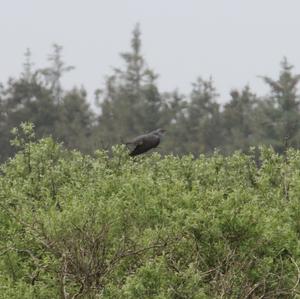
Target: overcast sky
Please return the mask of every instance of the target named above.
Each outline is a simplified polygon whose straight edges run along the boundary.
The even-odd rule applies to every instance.
[[[0,0],[0,36],[1,40],[0,57],[0,82],[5,82],[9,76],[16,76],[21,73],[26,48],[30,48],[37,67],[46,66],[46,58],[54,42],[64,46],[64,57],[67,63],[77,68],[67,75],[63,81],[65,87],[85,85],[92,101],[94,90],[103,86],[105,76],[111,73],[112,68],[123,65],[118,53],[129,50],[129,43],[134,25],[139,21],[142,31],[143,53],[149,66],[160,75],[158,83],[162,91],[171,91],[177,88],[184,93],[191,91],[191,84],[199,76],[207,78],[211,75],[221,96],[220,103],[228,100],[231,88],[241,88],[248,83],[259,96],[268,91],[257,75],[277,77],[279,72],[279,63],[284,55],[295,67],[295,72],[300,72],[300,0],[84,0]]]

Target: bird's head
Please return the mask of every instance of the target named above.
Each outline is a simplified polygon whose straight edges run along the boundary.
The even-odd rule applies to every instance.
[[[162,137],[166,132],[166,130],[161,128],[160,128],[156,130],[152,133],[160,137]]]

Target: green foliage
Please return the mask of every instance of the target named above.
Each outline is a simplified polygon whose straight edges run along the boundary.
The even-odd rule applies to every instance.
[[[258,101],[255,95],[251,92],[249,87],[247,86],[240,92],[237,90],[232,90],[230,94],[232,99],[224,105],[224,110],[222,114],[223,123],[224,145],[224,153],[231,153],[234,149],[239,149],[245,152],[249,151],[250,145],[255,145],[254,122],[254,111],[255,105]]]
[[[297,92],[297,86],[300,80],[300,75],[292,73],[293,66],[289,64],[285,57],[281,63],[281,71],[278,79],[274,80],[268,77],[263,77],[264,82],[270,87],[271,94],[263,101],[259,105],[256,110],[256,120],[257,124],[256,129],[256,135],[259,141],[262,142],[266,141],[267,144],[272,144],[277,151],[282,153],[285,150],[287,142],[291,146],[299,148],[299,131],[300,127],[299,114],[299,96]]]
[[[24,69],[19,78],[10,79],[5,87],[0,85],[0,159],[1,163],[14,154],[14,150],[10,145],[9,141],[11,137],[10,132],[12,128],[17,127],[23,122],[31,122],[35,124],[36,130],[36,134],[39,138],[49,136],[51,136],[60,142],[63,141],[68,148],[76,148],[85,152],[92,146],[92,129],[94,122],[94,115],[89,106],[84,89],[73,88],[70,92],[65,92],[62,86],[61,81],[63,75],[74,68],[66,65],[62,58],[62,47],[55,44],[53,54],[49,55],[50,66],[43,69],[33,69],[30,50],[26,50],[25,57]]]
[[[92,146],[92,142],[91,138],[94,118],[94,116],[89,106],[88,102],[86,98],[86,93],[84,89],[79,90],[75,88],[69,92],[63,97],[59,107],[60,109],[57,122],[55,124],[55,137],[60,141],[64,142],[64,145],[70,149],[74,149],[75,148],[87,153]]]
[[[185,151],[197,155],[204,152],[208,153],[212,153],[217,146],[222,143],[221,138],[220,121],[219,104],[215,101],[218,96],[211,77],[208,81],[199,78],[193,85],[193,89],[190,96],[191,101],[187,108],[187,115],[185,121],[180,125],[185,127],[185,132],[188,132],[190,141],[187,145],[189,148]]]
[[[19,148],[16,156],[1,166],[0,185],[0,298],[220,298],[294,298],[300,293],[299,280],[300,253],[299,248],[300,224],[299,220],[300,152],[290,149],[284,157],[277,154],[270,148],[261,147],[258,168],[253,154],[246,155],[237,152],[228,158],[216,152],[209,158],[202,155],[196,159],[192,156],[175,157],[171,155],[162,158],[159,154],[131,159],[123,146],[115,146],[110,157],[106,151],[98,150],[93,157],[65,149],[50,138],[35,140],[32,124],[24,123],[21,128],[14,130],[15,138],[12,143]]]

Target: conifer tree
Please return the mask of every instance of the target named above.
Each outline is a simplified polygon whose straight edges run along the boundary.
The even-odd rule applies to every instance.
[[[56,102],[59,103],[63,95],[63,90],[61,82],[61,79],[64,74],[69,72],[74,69],[74,66],[67,66],[62,57],[62,53],[63,47],[57,44],[53,44],[53,51],[48,57],[48,61],[50,62],[50,66],[40,70],[42,74],[43,74],[47,84],[48,84]]]
[[[283,152],[287,144],[291,146],[299,148],[300,144],[299,136],[300,138],[299,97],[297,90],[297,86],[300,80],[300,75],[292,73],[293,66],[289,64],[285,57],[281,63],[281,69],[279,77],[277,80],[267,77],[261,77],[270,88],[271,93],[265,100],[259,103],[256,113],[256,134],[258,142],[270,144],[279,152]]]
[[[63,97],[59,106],[59,111],[58,118],[55,124],[55,135],[59,140],[64,142],[64,145],[68,148],[74,149],[75,148],[80,150],[83,152],[91,152],[92,148],[92,140],[91,136],[93,127],[94,119],[94,114],[91,110],[86,97],[87,95],[86,91],[83,88],[81,89],[74,88],[74,89],[66,93],[67,94]]]
[[[221,119],[220,117],[219,104],[216,102],[218,95],[214,86],[212,79],[206,80],[199,78],[193,85],[193,89],[190,96],[190,101],[187,108],[187,114],[184,125],[185,130],[189,137],[188,148],[185,150],[196,155],[200,153],[210,153],[222,143],[222,135],[220,123]]]
[[[254,111],[257,100],[256,96],[250,90],[249,86],[246,86],[242,91],[232,90],[230,94],[231,98],[229,102],[224,105],[224,109],[222,115],[223,120],[222,125],[224,136],[224,142],[223,146],[224,152],[229,153],[235,150],[239,149],[245,152],[248,151],[250,146],[254,144],[254,134],[253,130],[254,122],[253,124]]]
[[[121,142],[122,139],[156,129],[162,124],[161,113],[162,100],[156,83],[157,75],[147,66],[141,51],[141,35],[139,25],[136,25],[133,31],[131,42],[131,51],[122,53],[121,56],[125,64],[124,68],[115,68],[113,74],[107,78],[105,88],[98,92],[99,98],[99,105],[101,109],[101,114],[99,118],[98,136],[104,144],[109,145]]]

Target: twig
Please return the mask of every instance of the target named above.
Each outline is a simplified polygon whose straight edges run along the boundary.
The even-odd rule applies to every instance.
[[[290,258],[292,262],[295,266],[297,270],[298,274],[297,275],[297,280],[295,284],[291,290],[292,290],[294,293],[300,281],[300,270],[297,264],[294,259],[290,256]]]
[[[75,299],[76,298],[82,294],[84,289],[84,282],[81,281],[81,286],[78,292],[73,295],[71,299]]]
[[[255,285],[253,286],[245,297],[245,299],[249,298],[251,294],[256,290],[254,289],[258,289],[256,288],[260,286],[260,283],[255,283],[257,284],[253,284]]]
[[[62,256],[63,260],[62,278],[61,280],[62,294],[64,299],[68,299],[69,298],[69,294],[66,290],[66,282],[67,268],[67,264],[66,255],[64,252]]]

